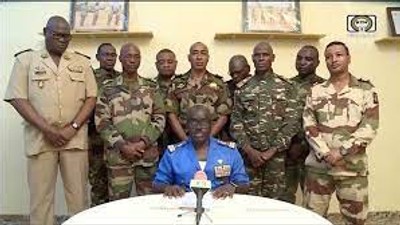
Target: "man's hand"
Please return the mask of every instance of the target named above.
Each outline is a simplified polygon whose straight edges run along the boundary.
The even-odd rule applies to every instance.
[[[120,146],[120,151],[123,157],[129,160],[137,161],[143,157],[144,149],[142,148],[142,144],[139,143],[141,142],[130,143],[132,142],[126,142]]]
[[[166,196],[170,198],[175,197],[173,198],[182,197],[185,193],[185,189],[177,185],[169,185],[165,187],[164,192],[164,196]]]
[[[65,140],[69,141],[76,135],[77,131],[77,130],[73,128],[73,127],[69,124],[65,126],[61,129],[59,131],[62,136]]]
[[[274,156],[277,151],[277,149],[275,148],[271,148],[267,150],[262,152],[261,155],[261,157],[264,161],[265,162],[269,160]]]
[[[366,149],[366,144],[364,145],[355,145],[351,148],[349,150],[349,155],[355,155],[359,153],[364,153]]]
[[[49,126],[43,133],[45,137],[52,145],[56,147],[60,147],[64,145],[68,142],[68,140],[64,138],[60,131],[55,127],[53,126]]]
[[[249,159],[252,166],[252,167],[257,168],[264,164],[264,161],[262,157],[262,152],[259,151],[255,149],[250,146],[247,146],[243,149],[248,159]]]
[[[343,164],[343,157],[340,153],[339,149],[334,148],[336,149],[331,149],[331,150],[324,158],[324,160],[330,164],[332,166],[339,166]]]
[[[297,161],[299,159],[303,152],[303,148],[301,144],[302,143],[292,143],[289,148],[288,150],[288,154],[287,154],[290,159],[294,161]]]
[[[144,150],[146,147],[146,145],[144,141],[140,140],[141,141],[134,142],[128,141],[128,143],[130,143],[133,148],[140,149]]]
[[[232,198],[236,188],[231,184],[225,184],[215,189],[212,195],[213,195],[214,198],[219,199],[226,199],[224,198],[228,197]]]

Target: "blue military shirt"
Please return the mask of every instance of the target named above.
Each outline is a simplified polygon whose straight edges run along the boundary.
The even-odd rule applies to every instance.
[[[193,179],[195,173],[201,169],[192,140],[189,137],[189,139],[174,145],[170,145],[165,152],[159,164],[153,183],[155,185],[160,184],[177,185],[185,187],[186,191],[190,191],[190,180]],[[249,178],[245,171],[243,160],[237,149],[233,143],[226,143],[211,137],[209,142],[209,146],[207,155],[207,159],[204,171],[207,175],[207,179],[211,181],[213,190],[221,185],[232,182],[236,184],[249,184]],[[217,167],[221,168],[221,166],[226,166],[223,168],[230,168],[230,175],[225,177],[218,177],[215,173]]]

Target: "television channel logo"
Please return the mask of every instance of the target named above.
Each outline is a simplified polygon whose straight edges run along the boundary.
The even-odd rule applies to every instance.
[[[347,18],[347,31],[351,33],[372,33],[377,31],[377,20],[376,15],[348,15]]]

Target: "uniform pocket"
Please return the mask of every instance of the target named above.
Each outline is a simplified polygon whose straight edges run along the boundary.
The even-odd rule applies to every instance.
[[[85,78],[83,72],[70,72],[69,74],[72,81],[79,82],[84,82],[85,80]]]
[[[75,93],[76,98],[82,100],[86,99],[85,98],[85,77],[82,71],[71,71],[70,69],[69,74],[71,81],[72,84],[70,92]]]
[[[347,117],[348,121],[352,124],[356,124],[361,120],[362,116],[362,112],[363,110],[361,105],[360,105],[356,102],[350,99],[348,100],[347,109]]]
[[[288,100],[284,98],[278,98],[278,97],[273,100],[273,114],[275,118],[275,119],[279,120],[283,120],[284,117],[287,112],[286,113],[287,104]]]
[[[245,95],[241,100],[243,106],[245,110],[249,112],[253,112],[257,110],[258,108],[258,104],[257,100],[256,95]]]
[[[43,89],[49,85],[49,82],[51,78],[51,75],[49,74],[43,73],[45,74],[38,74],[40,75],[34,74],[31,78],[32,82],[34,87],[37,87],[39,89]]]

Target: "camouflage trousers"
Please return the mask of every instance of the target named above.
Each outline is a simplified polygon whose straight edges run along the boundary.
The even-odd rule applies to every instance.
[[[108,194],[108,185],[107,170],[106,163],[104,157],[104,147],[103,142],[98,134],[91,134],[89,140],[89,152],[88,150],[89,158],[89,180],[91,187],[91,207],[105,203],[109,201]]]
[[[296,201],[296,194],[299,184],[302,191],[303,192],[304,191],[305,171],[305,167],[303,162],[296,162],[296,164],[292,165],[286,165],[285,171],[286,183],[286,190],[285,195],[283,200],[290,203],[294,204]]]
[[[326,173],[320,173],[314,169],[307,167],[306,172],[305,186],[304,203],[305,207],[325,217],[326,217],[332,194],[336,191],[336,196],[338,200],[340,212],[344,219],[346,225],[362,225],[366,222],[368,210],[368,180],[366,176],[358,176],[354,177],[348,176],[333,176]]]
[[[145,195],[152,194],[152,183],[157,167],[156,162],[148,163],[133,162],[126,160],[120,156],[118,152],[107,153],[108,185],[109,195],[110,201],[117,200],[125,198],[129,198],[132,191],[133,183],[136,187],[136,193],[140,196]]]
[[[245,158],[246,170],[250,179],[250,185],[248,194],[253,195],[272,198],[275,199],[284,200],[286,178],[285,180],[285,153],[280,152],[275,154],[272,158],[259,168],[255,168],[251,167],[249,161]]]
[[[107,167],[103,155],[93,155],[89,157],[89,181],[91,185],[91,207],[105,203],[109,201],[108,194],[108,188]]]

